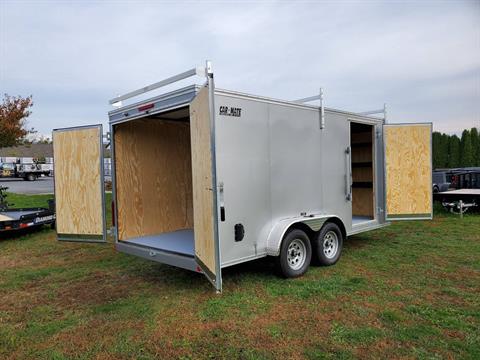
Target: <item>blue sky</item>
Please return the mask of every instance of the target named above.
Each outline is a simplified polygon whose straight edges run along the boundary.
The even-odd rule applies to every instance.
[[[107,123],[108,100],[116,95],[138,88],[204,63],[207,58],[213,61],[217,87],[284,99],[294,99],[317,94],[320,86],[324,88],[326,106],[353,111],[362,111],[380,108],[387,102],[391,122],[433,122],[435,130],[458,134],[463,128],[480,127],[480,1],[343,1],[338,2],[304,1],[223,2],[99,1],[20,1],[0,0],[0,92],[12,95],[33,95],[35,104],[28,124],[47,136],[53,128],[95,123]]]

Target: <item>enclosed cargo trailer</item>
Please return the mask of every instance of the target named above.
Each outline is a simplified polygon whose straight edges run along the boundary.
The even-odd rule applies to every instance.
[[[205,274],[219,292],[222,288],[221,268],[268,256],[276,256],[279,268],[286,277],[299,276],[306,271],[312,257],[320,264],[331,265],[338,260],[346,236],[386,226],[389,220],[432,219],[431,124],[386,124],[383,118],[332,109],[304,103],[322,96],[293,101],[280,100],[214,88],[212,66],[207,62],[206,68],[196,68],[111,100],[113,104],[195,75],[206,76],[206,83],[201,86],[192,85],[113,110],[109,114],[109,137],[112,152],[113,234],[116,250]],[[56,181],[57,231],[59,240],[106,242],[102,156],[102,125],[53,130]]]

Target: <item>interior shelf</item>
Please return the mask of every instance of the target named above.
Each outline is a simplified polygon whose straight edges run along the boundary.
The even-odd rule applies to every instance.
[[[368,161],[366,162],[352,162],[352,167],[372,167],[372,161]]]
[[[352,187],[357,188],[373,188],[373,182],[371,181],[355,182],[355,180],[352,184]]]
[[[351,145],[353,147],[371,147],[372,145],[372,143],[370,142],[352,142]]]

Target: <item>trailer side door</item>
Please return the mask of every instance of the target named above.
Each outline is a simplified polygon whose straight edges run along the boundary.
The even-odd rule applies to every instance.
[[[386,210],[386,220],[432,219],[433,210],[432,187],[432,149],[431,145],[432,133],[432,125],[428,123],[418,123],[414,124],[394,124],[384,125],[385,162]]]
[[[54,165],[55,186],[56,226],[58,240],[92,242],[106,242],[106,228],[104,199],[103,138],[102,125],[93,125],[91,126],[57,129],[53,131]]]
[[[212,124],[213,118],[210,107],[210,101],[213,94],[208,87],[203,87],[190,105],[190,120],[192,167],[193,199],[194,234],[195,256],[196,261],[212,284],[220,291],[222,287],[221,280],[220,250],[216,215],[217,210],[215,174],[216,170],[214,154],[215,148],[212,136]]]

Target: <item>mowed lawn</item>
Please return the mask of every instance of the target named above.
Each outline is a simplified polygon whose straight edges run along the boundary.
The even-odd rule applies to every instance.
[[[371,358],[480,359],[480,215],[468,215],[461,219],[438,210],[433,221],[399,222],[389,227],[349,238],[346,242],[341,260],[333,267],[312,267],[302,279],[285,280],[274,275],[272,262],[267,259],[224,269],[224,293],[218,296],[202,275],[143,260],[116,252],[111,244],[99,245],[56,242],[54,231],[47,228],[33,234],[0,240],[0,359],[38,358],[53,359],[149,359],[153,358],[212,359],[329,359]],[[41,196],[21,197],[10,198],[17,206],[42,205],[47,197]]]

